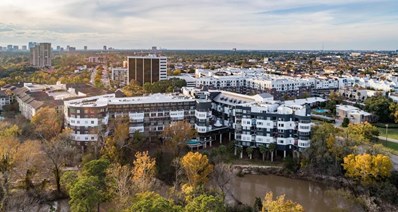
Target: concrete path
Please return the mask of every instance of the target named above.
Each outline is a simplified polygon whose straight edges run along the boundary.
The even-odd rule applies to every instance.
[[[398,140],[397,139],[387,138],[387,141],[394,142],[394,143],[398,143]],[[379,136],[377,137],[380,141],[381,142],[386,140],[386,137],[384,136]]]

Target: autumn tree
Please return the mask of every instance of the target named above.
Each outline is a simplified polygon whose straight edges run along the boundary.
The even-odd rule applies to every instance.
[[[173,123],[166,127],[162,133],[162,136],[167,147],[169,147],[173,152],[175,156],[176,156],[180,155],[181,151],[187,144],[186,142],[196,136],[196,132],[192,127],[190,123],[186,121],[179,121]]]
[[[115,206],[119,209],[121,209],[125,207],[127,203],[129,198],[133,191],[132,190],[133,183],[132,180],[132,171],[129,165],[122,165],[115,163],[110,165],[106,171],[107,178],[109,182],[111,188],[115,194]]]
[[[36,134],[40,137],[38,138],[43,138],[49,140],[55,137],[61,132],[62,122],[60,116],[54,108],[44,107],[45,108],[40,108],[37,112],[32,118],[32,123],[34,127]]]
[[[139,142],[137,141],[131,141],[129,138],[129,125],[128,120],[122,119],[118,119],[114,121],[114,131],[113,135],[108,137],[105,141],[105,144],[102,150],[102,152],[107,158],[113,162],[119,163],[123,165],[128,163],[131,161],[134,150],[133,142]]]
[[[192,153],[194,152],[188,152],[181,160],[181,164],[183,168],[188,179],[188,184],[194,188],[200,185],[201,185],[205,184],[208,180],[208,176],[212,173],[213,169],[213,165],[209,164],[209,162],[207,156],[202,154],[198,152]]]
[[[158,194],[153,192],[145,192],[143,193],[139,193],[135,195],[132,201],[132,205],[130,207],[127,211],[131,212],[135,212],[139,211],[144,212],[178,212],[183,210],[180,206],[175,205],[173,201],[171,200],[166,199]]]
[[[222,212],[226,211],[226,208],[225,208],[223,199],[221,197],[217,196],[203,194],[196,197],[191,200],[193,201],[188,202],[184,209],[188,212],[200,212],[204,211],[211,212]]]
[[[395,123],[398,123],[398,103],[391,103],[389,107],[389,109],[391,112],[391,116],[394,120]]]
[[[42,150],[40,141],[34,140],[29,140],[22,143],[17,150],[15,158],[16,158],[15,163],[15,167],[14,171],[15,175],[14,177],[22,180],[24,184],[23,187],[28,191],[34,188],[33,180],[44,179],[52,173],[48,171],[47,165],[48,161],[45,154]]]
[[[14,137],[0,137],[0,184],[1,188],[0,193],[0,211],[8,211],[8,205],[10,198],[10,181],[11,173],[15,165],[16,153],[17,150],[19,146],[20,145],[18,140]]]
[[[274,201],[273,197],[273,193],[272,192],[268,192],[265,196],[262,204],[263,206],[262,208],[262,212],[303,212],[304,208],[298,203],[296,203],[290,200],[285,200],[285,195],[278,196]]]
[[[133,163],[134,166],[132,172],[133,176],[132,178],[134,183],[138,188],[141,191],[146,191],[151,185],[156,172],[156,162],[155,158],[150,157],[147,150],[144,152],[137,152],[135,155],[136,159]]]
[[[367,122],[363,122],[365,123],[351,124],[350,123],[346,129],[345,129],[349,139],[350,139],[357,142],[369,142],[375,139],[374,138],[374,137],[379,135],[379,131],[378,131],[377,127],[374,126]]]
[[[316,126],[312,129],[311,146],[301,153],[301,163],[303,170],[307,171],[311,173],[323,174],[332,175],[341,175],[341,166],[340,166],[342,158],[337,157],[334,154],[334,149],[332,152],[329,148],[336,148],[340,147],[339,143],[335,139],[338,133],[338,129],[334,127],[334,125],[327,123],[323,123],[323,124]],[[330,145],[328,146],[328,140]]]
[[[57,191],[60,195],[61,191],[61,187],[60,180],[62,175],[62,171],[64,167],[74,165],[74,162],[79,159],[80,154],[76,147],[72,145],[69,137],[70,133],[69,131],[65,131],[54,138],[50,140],[45,139],[41,140],[41,149],[44,153],[49,162],[47,165],[52,171],[55,180]]]
[[[389,157],[381,154],[373,155],[367,154],[353,155],[355,154],[350,154],[344,158],[343,166],[346,171],[346,176],[354,179],[359,181],[364,184],[368,184],[376,180],[382,179],[391,175],[392,163]]]
[[[122,92],[127,96],[129,97],[136,96],[142,96],[145,92],[142,86],[139,85],[137,81],[133,80],[128,85],[122,88]]]

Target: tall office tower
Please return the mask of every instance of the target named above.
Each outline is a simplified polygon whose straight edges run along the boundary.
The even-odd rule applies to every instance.
[[[13,45],[7,45],[7,49],[8,51],[12,51],[13,49]]]
[[[41,43],[39,44],[38,44],[30,50],[30,61],[32,66],[37,67],[49,67],[51,66],[51,62],[52,52],[51,43]]]
[[[84,46],[84,50],[87,51],[88,50],[87,46]]]
[[[56,49],[57,51],[61,51],[61,46],[57,46]]]
[[[107,51],[105,50],[107,50],[107,46],[105,44],[103,47],[103,50]]]
[[[29,42],[28,45],[29,50],[36,46],[38,44],[35,42]]]
[[[27,51],[27,46],[26,45],[22,45],[22,49],[23,51]]]
[[[154,55],[149,55],[151,56],[141,57],[131,56],[127,58],[128,60],[128,83],[132,80],[136,81],[142,85],[147,82],[151,83],[167,79],[167,57],[158,57]]]

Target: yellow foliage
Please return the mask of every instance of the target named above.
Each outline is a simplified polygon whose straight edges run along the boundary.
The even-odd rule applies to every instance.
[[[173,123],[166,127],[162,133],[162,137],[165,139],[166,144],[169,148],[173,150],[174,154],[178,156],[180,154],[180,150],[184,147],[186,146],[186,142],[190,139],[194,137],[196,135],[196,131],[194,130],[189,122],[185,121],[179,121]]]
[[[133,177],[132,178],[134,183],[141,191],[145,191],[146,190],[150,187],[156,172],[156,163],[155,159],[150,157],[147,150],[144,152],[137,152],[135,155],[136,158],[134,162],[133,161],[134,167],[132,173]]]
[[[44,107],[45,108],[40,108],[36,114],[32,118],[32,122],[35,128],[36,133],[41,137],[42,137],[48,140],[55,137],[60,134],[61,130],[61,122],[59,114],[57,114],[57,112],[54,108]]]
[[[356,179],[360,181],[365,184],[367,184],[375,180],[386,177],[390,176],[392,168],[392,163],[389,157],[381,154],[374,155],[366,154],[362,154],[358,155],[350,154],[344,158],[343,166],[346,171],[346,176]]]
[[[262,212],[302,212],[305,210],[304,209],[301,205],[290,200],[285,200],[285,195],[278,196],[275,201],[274,199],[273,201],[273,194],[272,192],[268,192],[265,197],[263,203]]]
[[[202,154],[198,152],[192,153],[194,152],[189,152],[181,159],[181,163],[186,175],[187,176],[189,185],[193,187],[204,184],[208,181],[208,177],[213,170],[213,165],[209,164],[209,162],[207,156]]]

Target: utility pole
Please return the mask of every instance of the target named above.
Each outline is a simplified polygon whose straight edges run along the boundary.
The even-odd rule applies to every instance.
[[[384,125],[386,126],[386,142],[387,144],[388,134],[388,124]]]

